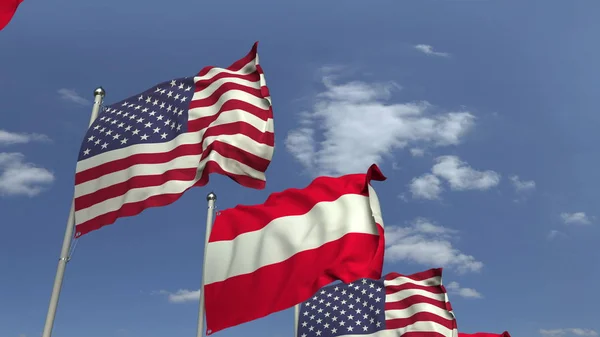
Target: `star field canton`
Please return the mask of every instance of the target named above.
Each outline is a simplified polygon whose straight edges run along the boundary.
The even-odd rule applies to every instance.
[[[189,103],[194,93],[193,89],[194,85],[193,78],[187,77],[162,83],[144,92],[135,98],[123,101],[107,106],[99,115],[90,128],[86,136],[86,146],[82,146],[79,156],[79,160],[92,157],[98,154],[132,145],[158,143],[171,141],[180,134],[187,132],[188,110]]]
[[[305,337],[319,336],[324,337],[330,337],[348,335],[371,334],[385,328],[385,293],[382,280],[373,280],[364,279],[348,284],[340,284],[324,288],[308,301],[302,304],[299,320],[299,337]]]

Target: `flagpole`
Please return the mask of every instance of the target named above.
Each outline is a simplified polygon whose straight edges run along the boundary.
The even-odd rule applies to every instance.
[[[64,237],[56,274],[52,292],[44,328],[42,337],[51,337],[53,327],[55,318],[66,267],[66,265],[70,258],[69,253],[73,237],[75,224],[74,217],[74,202],[72,201],[71,207],[68,218]],[[94,102],[90,119],[89,125],[91,125],[98,115],[99,110],[106,92],[101,86],[94,90]]]
[[[300,311],[300,305],[298,304],[294,306],[294,336],[297,337],[298,331],[298,327]]]
[[[199,309],[198,318],[197,337],[202,337],[204,332],[204,323],[205,305],[204,290],[205,274],[206,270],[205,267],[207,259],[207,251],[209,238],[212,226],[215,207],[215,203],[217,198],[216,193],[210,192],[207,196],[207,201],[208,205],[206,223],[204,252],[202,270],[202,280],[200,288],[200,292]]]

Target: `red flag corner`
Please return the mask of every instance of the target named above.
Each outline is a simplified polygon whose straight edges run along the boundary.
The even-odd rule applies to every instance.
[[[0,0],[0,30],[4,29],[6,25],[10,22],[16,11],[18,7],[23,0]]]

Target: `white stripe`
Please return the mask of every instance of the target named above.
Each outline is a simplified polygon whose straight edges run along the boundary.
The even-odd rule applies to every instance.
[[[253,89],[261,89],[261,81],[250,81],[245,79],[234,77],[224,77],[226,78],[221,78],[212,82],[207,86],[201,90],[194,92],[192,97],[192,101],[201,100],[211,96],[213,93],[223,85],[227,83],[233,83],[237,84]],[[195,83],[198,82],[197,77],[194,78]],[[234,90],[239,90],[238,88]]]
[[[425,297],[438,301],[442,303],[446,303],[446,293],[439,294],[433,293],[425,290],[419,289],[404,289],[406,290],[401,290],[392,294],[386,294],[385,298],[385,302],[388,303],[399,302],[406,299],[410,297],[419,295]]]
[[[87,159],[82,160],[77,163],[77,172],[81,172],[100,165],[109,162],[130,156],[134,154],[155,153],[162,153],[169,152],[181,145],[194,144],[198,144],[207,128],[196,132],[184,133],[167,142],[159,143],[137,144],[103,153]],[[272,147],[255,141],[245,141],[252,139],[242,134],[234,135],[220,135],[209,137],[205,140],[209,139],[218,140],[235,146],[265,159],[271,160],[272,156]],[[240,115],[237,119],[246,121],[259,130],[261,126],[265,129],[265,122],[255,117],[245,116],[251,114],[245,114],[244,116]],[[227,114],[210,125],[226,124],[233,120],[234,116]],[[268,129],[269,122],[266,123]]]
[[[373,212],[373,217],[376,223],[377,223],[383,227],[384,227],[384,224],[381,212],[380,204],[376,193],[372,186],[369,183],[368,188],[368,189],[370,197],[370,206]]]
[[[416,303],[407,308],[403,309],[394,309],[386,310],[385,313],[386,320],[395,319],[402,319],[409,318],[414,315],[418,313],[423,312],[430,313],[448,320],[453,320],[454,316],[445,309],[442,309],[434,305],[427,303]]]
[[[347,337],[399,337],[403,334],[407,332],[437,332],[443,336],[450,337],[457,337],[458,333],[457,329],[449,329],[437,323],[433,322],[417,322],[403,328],[397,329],[383,330],[370,334],[344,334],[340,336]]]
[[[212,151],[199,165],[195,178],[191,181],[185,181],[171,180],[162,185],[140,188],[129,189],[126,194],[103,201],[92,206],[75,212],[76,223],[80,224],[92,219],[103,214],[118,210],[123,204],[137,202],[145,200],[151,196],[165,194],[177,194],[182,193],[188,188],[194,185],[200,178],[206,162],[211,161],[217,162],[221,168],[230,173],[244,175],[264,181],[265,177],[264,173],[255,170],[235,160],[221,156],[218,152]]]
[[[221,68],[215,67],[208,71],[205,75],[196,77],[198,80],[209,80],[221,73],[244,75],[250,74],[256,72],[256,68],[255,64],[257,64],[257,60],[258,54],[254,59],[250,61],[243,67],[237,71],[232,71],[225,68]]]
[[[441,276],[437,276],[426,279],[421,281],[415,280],[405,276],[401,276],[391,280],[384,280],[384,284],[387,288],[387,286],[398,286],[409,283],[409,284],[413,284],[421,286],[440,286],[442,280]]]
[[[296,254],[303,251],[318,248],[325,244],[339,239],[349,233],[362,233],[378,235],[378,231],[369,204],[369,198],[361,195],[353,194],[346,194],[334,201],[317,203],[310,211],[302,215],[281,217],[272,221],[263,228],[259,230],[238,235],[234,240],[213,242],[208,243],[206,265],[206,276],[205,285],[226,280],[231,277],[251,273],[262,267],[284,261]]]
[[[243,101],[264,110],[268,110],[270,108],[270,104],[269,100],[258,97],[244,91],[233,89],[222,94],[217,101],[212,106],[190,108],[188,112],[189,114],[188,120],[192,120],[198,118],[212,116],[218,113],[220,108],[225,102],[233,99]]]

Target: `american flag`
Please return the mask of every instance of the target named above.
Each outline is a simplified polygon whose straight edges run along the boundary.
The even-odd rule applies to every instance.
[[[274,133],[271,100],[259,60],[256,43],[248,55],[227,68],[205,67],[196,76],[176,79],[159,84],[142,93],[105,107],[90,127],[80,149],[75,180],[75,211],[76,237],[115,222],[117,218],[136,215],[149,207],[163,206],[174,202],[190,187],[207,185],[210,173],[218,173],[228,176],[245,187],[261,189],[265,186],[265,172],[272,158],[274,146]]]
[[[349,284],[335,284],[323,288],[301,306],[298,321],[298,337],[334,337],[338,336],[405,337],[424,337],[457,336],[457,327],[455,318],[445,290],[441,283],[442,269],[433,269],[408,276],[391,273],[379,280],[361,279]]]

